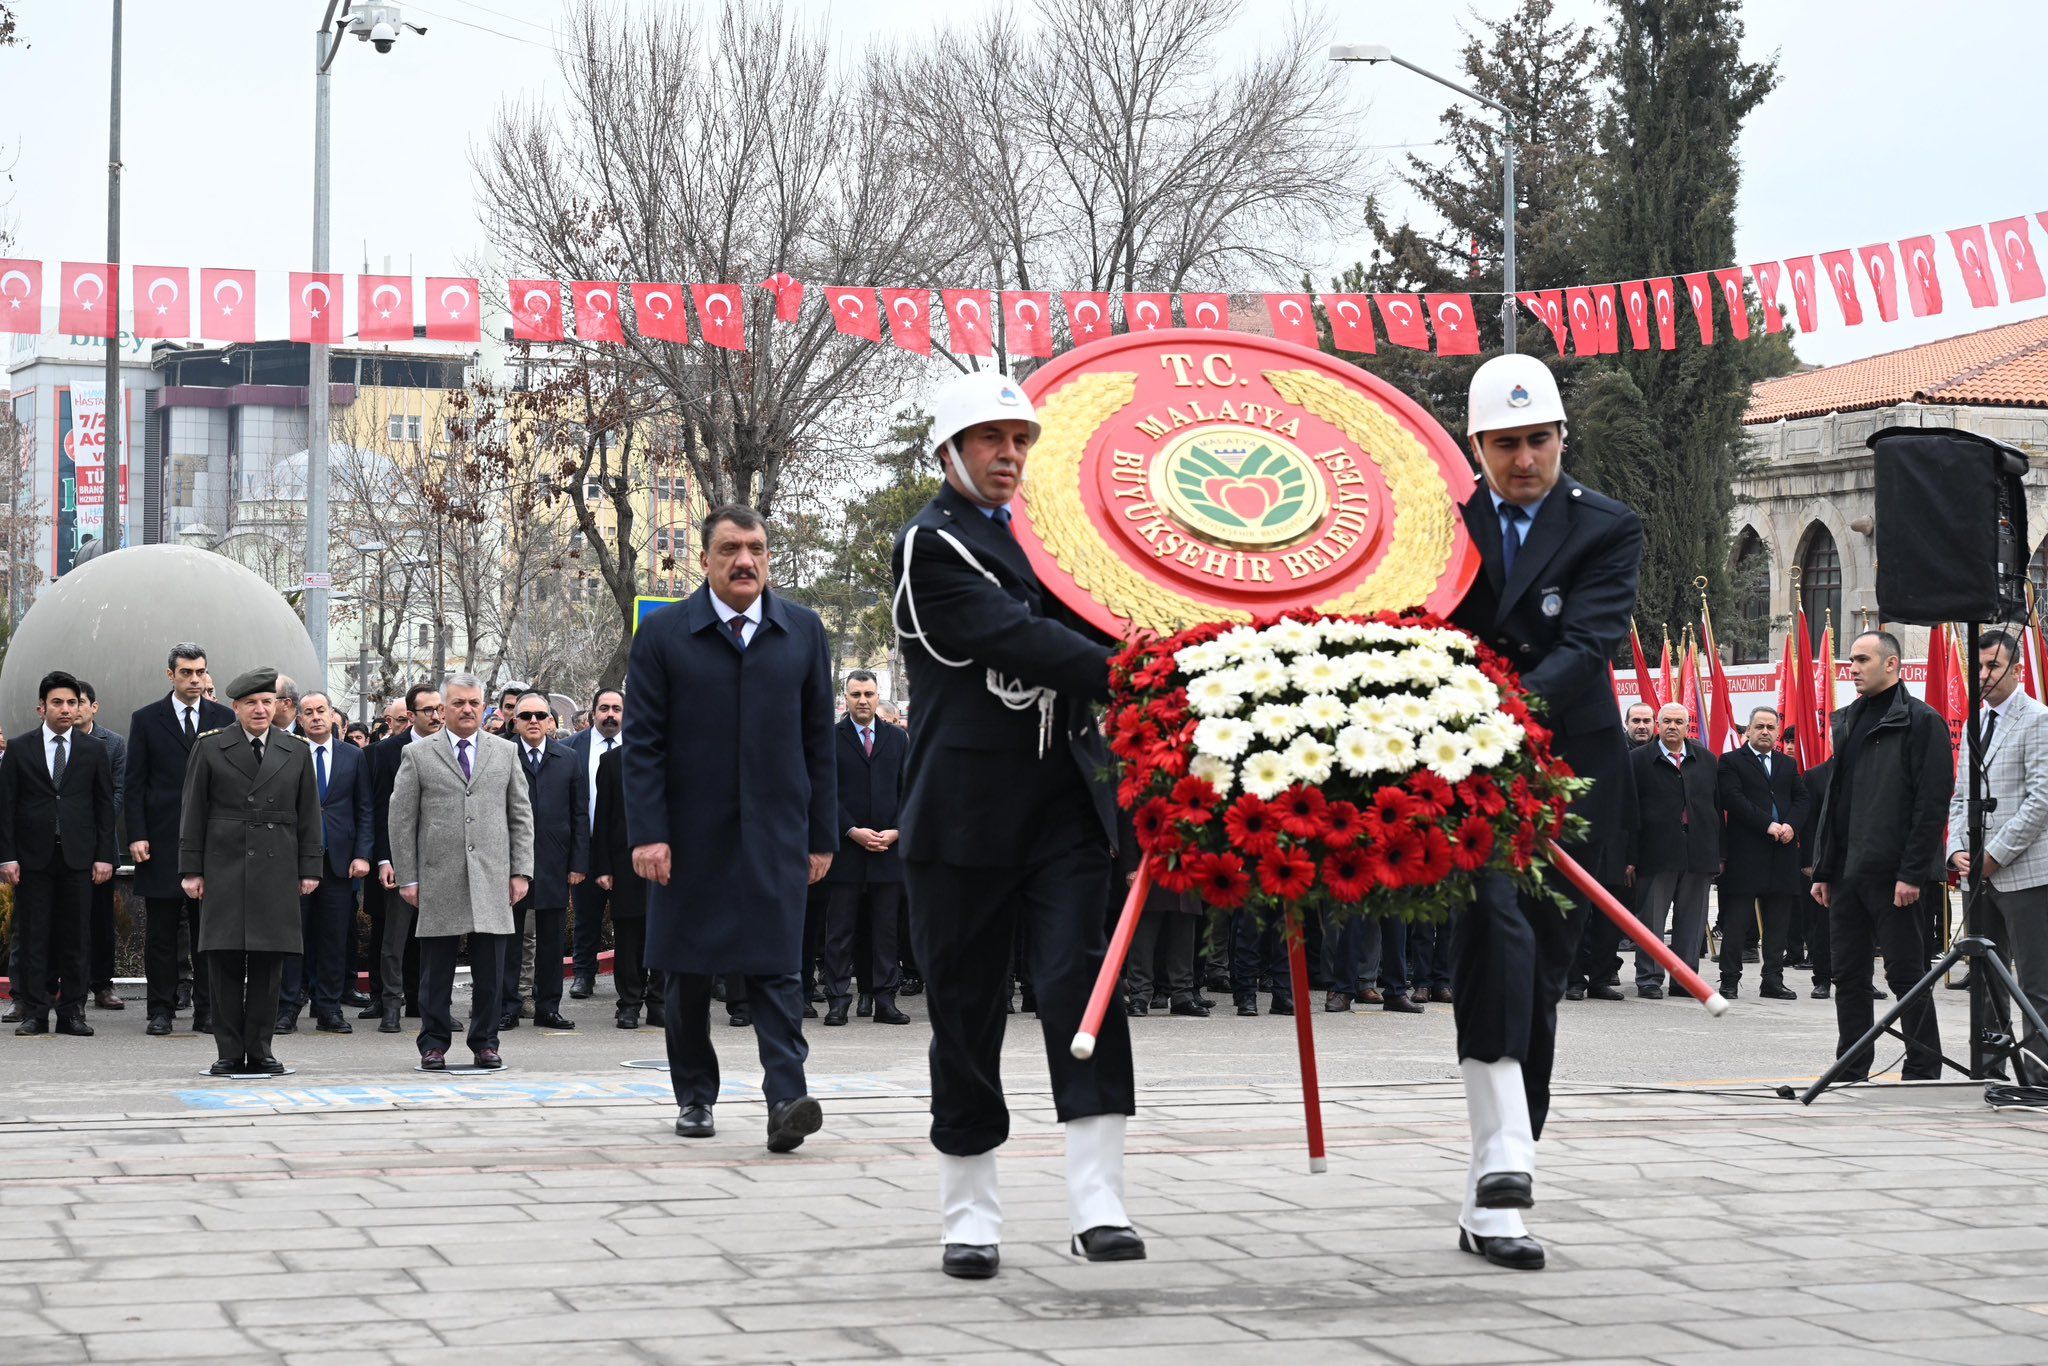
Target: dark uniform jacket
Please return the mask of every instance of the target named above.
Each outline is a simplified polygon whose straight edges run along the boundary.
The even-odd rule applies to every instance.
[[[570,904],[570,873],[586,874],[589,866],[588,776],[585,758],[552,738],[545,743],[541,768],[537,779],[528,770],[526,741],[515,736],[521,773],[525,775],[534,818],[534,872],[527,904],[544,909],[564,909]]]
[[[190,745],[169,694],[133,712],[127,736],[124,779],[125,831],[129,842],[148,840],[152,857],[135,868],[134,893],[146,898],[168,899],[183,898],[177,850],[181,831],[180,811]],[[195,727],[201,733],[235,725],[234,711],[216,702],[200,700]]]
[[[116,863],[112,762],[106,745],[74,728],[66,734],[67,756],[61,782],[51,783],[48,744],[40,723],[34,730],[15,737],[0,760],[0,863],[16,863],[29,870],[46,870],[58,865],[82,872],[95,863]]]
[[[205,878],[198,949],[302,953],[300,880],[320,878],[323,854],[321,813],[310,751],[303,740],[274,730],[266,734],[260,770],[244,730],[238,723],[200,737],[193,749],[184,789],[177,865],[181,875]]]
[[[877,718],[869,726],[874,737],[872,757],[865,752],[852,718],[843,716],[835,728],[839,847],[825,881],[833,884],[901,883],[903,876],[898,844],[875,854],[845,836],[848,829],[900,830],[903,778],[910,742],[900,729]]]
[[[370,861],[374,872],[380,864],[391,861],[389,822],[390,802],[398,771],[406,746],[418,738],[409,725],[397,735],[381,739],[364,751],[367,761],[372,804]]]
[[[1801,872],[1803,864],[1797,832],[1804,826],[1811,803],[1808,787],[1793,755],[1780,752],[1771,753],[1769,780],[1753,747],[1746,743],[1718,758],[1718,797],[1724,815],[1722,893],[1733,896],[1782,896],[1803,893],[1809,884]],[[1790,826],[1796,834],[1792,842],[1781,845],[1767,835],[1776,807],[1776,822]]]
[[[1854,741],[1858,713],[1869,708],[1872,700],[1860,697],[1833,717],[1834,763],[1816,838],[1819,854],[1813,879],[1821,882],[1854,879],[1930,884],[1945,880],[1943,853],[1948,809],[1954,783],[1954,754],[1946,721],[1926,703],[1910,695],[1903,683],[1894,687],[1881,715]]]
[[[1720,871],[1722,818],[1718,804],[1716,760],[1701,744],[1687,739],[1682,766],[1674,766],[1661,741],[1646,745],[1629,753],[1637,811],[1629,859],[1639,883],[1651,875],[1667,871],[1711,876]]]
[[[596,783],[596,819],[591,831],[590,857],[592,878],[608,876],[614,880],[608,897],[614,918],[642,919],[646,913],[646,881],[633,871],[622,778],[622,747],[616,747],[599,759]]]

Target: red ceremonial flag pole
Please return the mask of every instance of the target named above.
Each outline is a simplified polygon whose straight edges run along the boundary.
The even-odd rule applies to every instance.
[[[1142,859],[1116,926],[1080,1025],[1070,1045],[1070,1052],[1076,1059],[1085,1061],[1091,1058],[1108,1008],[1115,994],[1132,939],[1151,887],[1152,869],[1149,855]]]
[[[1310,1173],[1315,1174],[1328,1170],[1320,1101],[1319,1082],[1312,1032],[1313,1011],[1309,1007],[1311,989],[1305,952],[1305,934],[1300,914],[1288,916],[1285,928],[1295,1006],[1295,1027],[1302,1084]]]
[[[1821,716],[1817,707],[1813,655],[1807,619],[1803,604],[1798,607],[1796,617],[1796,669],[1792,701],[1798,725],[1797,760],[1802,770],[1811,770],[1824,758],[1823,738],[1820,732]]]

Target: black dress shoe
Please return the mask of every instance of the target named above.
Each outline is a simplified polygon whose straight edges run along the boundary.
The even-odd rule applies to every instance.
[[[1398,1013],[1425,1013],[1425,1007],[1407,994],[1386,996],[1382,1004],[1383,1011]]]
[[[1781,1000],[1788,1000],[1797,999],[1797,993],[1780,983],[1765,983],[1759,990],[1759,994],[1762,998]]]
[[[1492,1264],[1506,1268],[1521,1270],[1539,1270],[1545,1266],[1545,1254],[1541,1244],[1531,1237],[1488,1237],[1472,1234],[1461,1228],[1459,1246],[1462,1251],[1482,1256]]]
[[[188,982],[181,982],[178,987],[175,1000],[176,1010],[183,1010],[191,1008],[193,1004],[193,997],[192,984]]]
[[[1167,1011],[1170,1007],[1170,997],[1167,992],[1162,991],[1153,993],[1149,1003],[1150,1009],[1156,1011]]]
[[[877,996],[873,1018],[875,1023],[894,1025],[908,1025],[911,1021],[911,1017],[900,1009],[889,996]]]
[[[965,1279],[988,1279],[996,1276],[999,1266],[999,1250],[997,1246],[950,1243],[945,1245],[942,1258],[942,1271],[948,1276]]]
[[[913,976],[904,976],[898,990],[898,994],[902,996],[917,996],[922,994],[924,990],[924,983],[921,978]]]
[[[1259,1011],[1255,997],[1247,996],[1237,996],[1235,1000],[1235,1007],[1237,1015],[1241,1017],[1254,1017],[1258,1015]]]
[[[535,1023],[536,1027],[562,1031],[573,1031],[577,1025],[556,1012],[541,1016],[536,1016]]]
[[[502,1013],[498,1022],[498,1030],[502,1032],[519,1028],[522,1022],[518,1011],[514,1010]]]
[[[1202,1007],[1205,1013],[1212,1010],[1216,1007],[1217,1002],[1198,992],[1193,998],[1196,1004]]]
[[[870,993],[860,992],[858,998],[856,1013],[859,1018],[869,1018],[873,1015],[874,999]]]
[[[353,1027],[346,1019],[338,1015],[319,1020],[316,1025],[316,1032],[338,1034],[353,1034]]]
[[[1125,1002],[1126,1017],[1144,1017],[1149,1014],[1150,1008],[1147,1000],[1142,997],[1131,997]]]
[[[1454,992],[1448,986],[1432,988],[1428,996],[1432,1002],[1442,1004],[1454,1004]],[[1618,991],[1614,997],[1601,999],[1619,999]]]
[[[815,1019],[819,1018],[819,1014],[814,1004],[806,1003],[802,1013],[802,1018],[807,1019]]]
[[[1623,992],[1615,985],[1608,983],[1588,984],[1584,994],[1587,999],[1610,1001],[1618,1001],[1624,999]]]
[[[95,1030],[85,1021],[82,1012],[74,1015],[60,1015],[55,1024],[55,1033],[78,1037],[92,1037]]]
[[[1482,1175],[1476,1185],[1475,1203],[1481,1209],[1530,1209],[1534,1206],[1532,1177],[1527,1173],[1509,1172],[1495,1172]]]
[[[1276,997],[1270,1003],[1268,1014],[1279,1016],[1292,1016],[1294,1012],[1294,1004],[1291,997]]]
[[[171,1017],[162,1015],[152,1015],[147,1023],[145,1033],[152,1036],[163,1036],[168,1035],[172,1032],[173,1022]]]
[[[1171,1002],[1170,1013],[1175,1016],[1208,1018],[1211,1010],[1198,998],[1184,998]]]
[[[389,1007],[384,1010],[379,1027],[379,1032],[388,1033],[396,1033],[402,1030],[402,1021],[400,1012],[397,1007]]]
[[[622,1007],[616,1012],[615,1019],[616,1027],[623,1030],[637,1030],[639,1026],[639,1013],[637,1009],[628,1007]]]
[[[1146,1249],[1142,1239],[1131,1227],[1100,1226],[1072,1236],[1070,1251],[1093,1262],[1132,1261],[1146,1259]]]
[[[359,1010],[357,1015],[357,1019],[380,1019],[384,1013],[384,1007],[380,1001],[373,1001]]]
[[[1636,994],[1643,999],[1662,999],[1666,993],[1661,985],[1652,984],[1648,986],[1639,987]]]
[[[344,1007],[367,1007],[373,1004],[372,998],[365,993],[351,989],[342,993],[339,1003]]]
[[[708,1105],[691,1105],[683,1109],[676,1120],[674,1128],[677,1135],[688,1138],[709,1138],[715,1136],[715,1126],[712,1114],[712,1107]]]
[[[770,1152],[781,1153],[791,1151],[800,1146],[806,1137],[819,1131],[822,1126],[822,1109],[814,1098],[805,1095],[771,1106],[767,1127],[768,1133],[766,1146]]]
[[[572,999],[588,999],[594,995],[595,985],[595,979],[594,974],[587,974],[577,973],[574,978],[569,993]]]
[[[225,1077],[243,1074],[247,1065],[244,1059],[220,1059],[208,1067],[208,1075],[216,1077]]]
[[[94,1003],[97,1008],[108,1010],[120,1010],[125,1009],[125,1001],[109,987],[100,989],[94,993]]]
[[[823,1018],[824,1025],[834,1027],[848,1025],[849,1002],[843,998],[832,1000]]]
[[[1871,996],[1874,1001],[1879,1001],[1888,999],[1888,995],[1886,991],[1881,988],[1873,986],[1871,990]]]
[[[744,1006],[737,1009],[728,1008],[728,1024],[732,1027],[750,1027],[752,1022],[750,1009]]]
[[[1568,1001],[1584,1001],[1588,992],[1584,986],[1576,985],[1567,986],[1564,999]]]
[[[280,1013],[274,1022],[273,1034],[293,1034],[298,1032],[296,1014],[288,1014]]]
[[[1740,991],[1739,983],[1723,983],[1719,988],[1720,994],[1727,999],[1739,999]]]
[[[250,1070],[268,1075],[284,1075],[287,1070],[284,1064],[270,1054],[248,1059],[247,1064]]]
[[[31,1036],[44,1035],[50,1033],[50,1027],[46,1019],[41,1017],[24,1017],[13,1032],[18,1036]]]
[[[1829,983],[1816,983],[1812,988],[1809,994],[1811,999],[1829,999],[1831,995],[1831,988]]]

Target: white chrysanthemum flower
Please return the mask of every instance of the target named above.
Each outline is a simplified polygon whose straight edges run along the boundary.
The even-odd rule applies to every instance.
[[[1468,728],[1464,734],[1476,765],[1489,768],[1495,766],[1520,744],[1522,737],[1521,728],[1509,719],[1497,714]]]
[[[1406,773],[1414,767],[1417,759],[1417,752],[1414,740],[1407,732],[1398,729],[1387,731],[1376,736],[1379,766],[1380,770],[1398,774]]]
[[[1207,717],[1233,716],[1243,708],[1243,696],[1231,685],[1236,681],[1233,670],[1197,676],[1187,687],[1189,706],[1199,715]]]
[[[1421,760],[1431,771],[1448,782],[1459,782],[1471,774],[1473,761],[1464,737],[1456,732],[1436,727],[1419,737],[1417,744]]]
[[[1268,648],[1287,653],[1296,654],[1315,650],[1320,643],[1320,635],[1314,627],[1306,623],[1291,620],[1281,622],[1262,633]]]
[[[1343,619],[1330,619],[1319,624],[1322,637],[1327,644],[1349,644],[1356,643],[1362,639],[1363,624]]]
[[[1222,668],[1229,662],[1229,656],[1216,640],[1186,647],[1175,653],[1175,662],[1182,671],[1191,674],[1199,674]]]
[[[1292,766],[1295,777],[1300,781],[1312,785],[1320,785],[1328,779],[1336,759],[1336,751],[1332,745],[1312,734],[1305,732],[1296,736],[1287,748],[1286,755]]]
[[[1439,642],[1431,641],[1426,647],[1410,649],[1407,653],[1407,661],[1416,678],[1435,684],[1446,678],[1454,667],[1451,657],[1438,647]]]
[[[1212,756],[1220,760],[1233,760],[1245,753],[1254,738],[1253,728],[1247,721],[1236,717],[1210,717],[1198,722],[1192,739],[1197,755]]]
[[[1351,668],[1357,683],[1370,686],[1390,686],[1402,680],[1396,656],[1386,651],[1374,650],[1353,657]]]
[[[1335,737],[1336,762],[1347,772],[1355,776],[1364,776],[1377,770],[1382,748],[1371,731],[1362,726],[1350,725],[1340,730]]]
[[[1379,731],[1391,728],[1396,724],[1389,707],[1388,698],[1369,696],[1354,699],[1348,706],[1347,712],[1354,723],[1371,731]]]
[[[1253,709],[1249,719],[1252,726],[1260,737],[1274,743],[1284,742],[1302,728],[1303,717],[1298,707],[1282,703],[1262,703]]]
[[[1320,653],[1306,653],[1297,657],[1288,672],[1294,687],[1305,693],[1330,693],[1345,685],[1344,671],[1327,655]]]
[[[1288,679],[1286,670],[1275,656],[1267,652],[1244,660],[1235,670],[1243,691],[1254,697],[1269,697],[1285,691]]]
[[[1306,726],[1317,731],[1328,731],[1344,724],[1350,715],[1345,703],[1332,694],[1317,693],[1309,696],[1300,704],[1300,711]]]
[[[1247,626],[1235,626],[1226,631],[1213,642],[1228,659],[1241,661],[1266,652],[1266,647],[1260,637],[1260,633]]]
[[[1395,724],[1411,732],[1419,732],[1433,727],[1438,719],[1436,710],[1425,698],[1412,694],[1403,693],[1385,699],[1388,718]]]
[[[1262,799],[1271,799],[1294,782],[1293,764],[1285,754],[1277,751],[1267,750],[1252,754],[1242,766],[1242,782],[1246,791]]]
[[[1227,798],[1230,794],[1235,781],[1235,769],[1227,760],[1212,754],[1198,753],[1189,763],[1189,775],[1209,782],[1219,795]]]

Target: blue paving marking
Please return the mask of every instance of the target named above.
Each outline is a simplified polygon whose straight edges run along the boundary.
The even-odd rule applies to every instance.
[[[243,1087],[182,1090],[174,1093],[188,1110],[211,1112],[303,1112],[488,1103],[541,1103],[565,1101],[650,1100],[673,1104],[673,1092],[665,1076],[615,1078],[498,1078],[474,1081],[449,1081],[321,1087]],[[878,1096],[914,1094],[907,1087],[878,1077],[812,1077],[811,1090],[814,1096]],[[760,1100],[759,1086],[728,1080],[721,1087],[720,1100]]]

